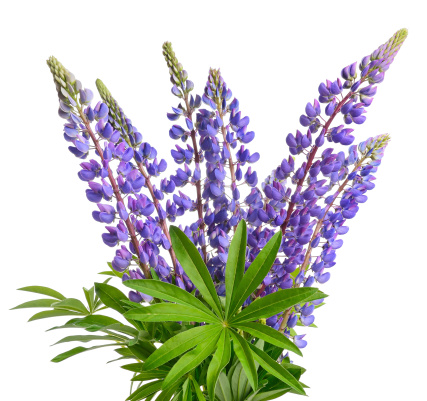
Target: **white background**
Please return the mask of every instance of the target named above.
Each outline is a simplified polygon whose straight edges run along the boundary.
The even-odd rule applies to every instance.
[[[54,365],[48,360],[74,345],[48,347],[66,333],[43,331],[67,318],[25,323],[34,310],[8,311],[14,305],[38,297],[14,290],[25,285],[48,285],[71,297],[83,297],[80,288],[103,278],[96,274],[105,269],[114,252],[101,242],[102,225],[92,221],[91,212],[95,207],[85,199],[86,185],[77,178],[78,160],[69,153],[62,137],[62,121],[57,115],[57,96],[45,60],[52,54],[95,92],[94,80],[101,77],[144,136],[170,162],[170,148],[176,144],[167,137],[170,124],[165,115],[177,102],[170,92],[169,75],[160,49],[165,39],[173,42],[176,54],[201,94],[209,67],[220,67],[226,81],[240,101],[242,112],[251,117],[250,129],[257,133],[250,147],[263,155],[256,167],[262,179],[287,153],[285,135],[299,128],[298,120],[307,102],[318,96],[317,86],[326,79],[336,79],[341,68],[372,52],[398,29],[408,27],[409,37],[380,87],[363,126],[357,127],[357,140],[388,132],[393,137],[377,176],[377,186],[350,226],[329,283],[321,288],[330,295],[327,305],[315,314],[318,328],[307,330],[308,345],[300,362],[308,370],[303,379],[311,388],[308,393],[313,401],[398,400],[426,401],[425,386],[426,331],[425,292],[426,270],[425,199],[426,103],[425,96],[426,38],[425,12],[413,1],[393,1],[215,2],[19,1],[3,3],[0,19],[1,74],[0,95],[2,121],[1,134],[1,270],[2,274],[1,307],[1,375],[0,398],[6,400],[125,400],[131,376],[116,364],[104,364],[115,356],[111,349],[93,351]],[[282,399],[297,400],[293,394]]]

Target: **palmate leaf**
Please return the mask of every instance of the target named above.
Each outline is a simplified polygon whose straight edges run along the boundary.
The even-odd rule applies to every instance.
[[[180,263],[183,267],[187,275],[203,297],[207,303],[211,306],[218,316],[222,316],[223,314],[221,304],[219,299],[213,282],[209,272],[204,262],[197,249],[187,236],[178,228],[174,226],[170,226],[170,232],[173,248]]]
[[[263,393],[258,387],[258,378],[257,369],[260,364],[267,372],[280,379],[286,385],[286,389],[301,393],[302,385],[283,367],[263,351],[264,340],[277,349],[279,356],[284,348],[301,355],[297,346],[282,334],[269,327],[253,321],[272,316],[306,300],[320,299],[326,296],[315,288],[301,288],[289,290],[282,290],[254,301],[241,312],[237,313],[243,303],[257,288],[271,268],[281,243],[281,232],[277,233],[264,247],[243,275],[246,249],[246,227],[243,220],[239,225],[229,251],[226,275],[226,287],[227,293],[224,307],[227,313],[219,313],[214,283],[196,247],[180,229],[175,228],[172,237],[172,246],[178,245],[177,256],[189,277],[198,288],[198,283],[203,287],[199,294],[213,310],[212,312],[194,296],[170,284],[145,280],[129,280],[129,287],[156,297],[177,303],[157,304],[149,307],[135,308],[124,315],[138,320],[157,321],[172,320],[204,322],[204,326],[194,328],[174,336],[148,358],[143,368],[145,372],[159,366],[186,352],[172,368],[165,380],[164,386],[168,385],[189,369],[193,369],[210,354],[214,353],[206,373],[207,388],[210,399],[216,397],[222,401],[217,391],[226,384],[220,383],[222,375],[221,371],[228,363],[231,354],[230,339],[233,343],[233,349],[244,371],[245,380],[257,392]],[[256,342],[260,354],[253,354],[252,346],[237,330],[243,331],[259,341]],[[203,337],[193,335],[197,329],[205,333],[213,327],[213,331]],[[249,390],[247,383],[239,395],[239,399],[247,394]],[[213,345],[207,349],[198,344],[207,342]],[[214,335],[219,335],[218,344],[211,343]],[[182,390],[177,397],[181,400],[183,395]],[[259,356],[266,354],[265,359]],[[196,305],[201,307],[195,310]]]
[[[147,322],[157,322],[176,321],[199,322],[218,323],[222,322],[218,318],[193,307],[175,304],[161,303],[160,304],[156,304],[146,307],[138,308],[130,310],[123,314],[124,317],[131,319]]]

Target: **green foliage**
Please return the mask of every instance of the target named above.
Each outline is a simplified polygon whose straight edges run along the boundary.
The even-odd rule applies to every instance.
[[[238,226],[230,246],[226,269],[226,297],[218,297],[215,284],[197,249],[182,231],[175,227],[171,227],[171,240],[177,257],[187,275],[199,290],[196,296],[174,285],[160,281],[153,272],[153,280],[128,280],[123,283],[128,287],[154,297],[153,304],[146,306],[130,301],[124,293],[108,283],[111,277],[102,283],[97,283],[89,289],[83,288],[85,303],[78,299],[65,297],[61,293],[46,287],[36,286],[24,287],[19,290],[41,294],[47,297],[22,303],[12,309],[39,308],[46,309],[31,316],[30,321],[51,317],[72,316],[65,324],[53,327],[49,330],[77,328],[87,333],[64,337],[54,344],[61,344],[72,342],[96,343],[88,347],[78,346],[53,357],[52,362],[60,362],[84,352],[106,347],[113,347],[117,357],[109,362],[127,360],[122,368],[133,373],[131,391],[127,401],[152,400],[199,401],[207,399],[211,401],[261,401],[273,399],[288,392],[305,395],[304,386],[299,380],[303,369],[286,361],[282,363],[277,362],[283,351],[288,350],[300,355],[300,350],[283,334],[265,325],[265,319],[298,304],[327,297],[315,288],[302,288],[283,290],[252,301],[249,306],[242,308],[243,303],[256,291],[275,260],[282,238],[279,232],[270,240],[245,272],[245,258],[247,234],[245,221]],[[98,314],[107,307],[127,320],[126,324],[112,317]],[[154,343],[162,343],[159,348]]]
[[[299,349],[284,335],[261,323],[260,320],[279,313],[297,304],[327,296],[314,288],[299,288],[279,291],[252,302],[248,307],[242,310],[241,306],[258,287],[273,264],[282,239],[281,234],[276,234],[266,245],[244,274],[244,264],[246,248],[246,226],[243,220],[239,225],[231,243],[226,269],[226,297],[224,303],[218,298],[212,278],[197,249],[182,231],[175,227],[171,227],[171,241],[177,257],[187,275],[199,290],[198,298],[175,285],[153,280],[128,280],[124,282],[125,286],[167,302],[144,307],[138,306],[124,313],[124,317],[145,323],[150,322],[182,321],[187,330],[169,338],[164,344],[152,353],[138,371],[145,375],[156,369],[168,370],[161,387],[166,392],[184,378],[186,378],[177,399],[186,400],[192,392],[189,377],[196,377],[199,371],[199,383],[205,383],[201,371],[206,371],[206,391],[210,400],[244,400],[241,394],[251,394],[251,400],[267,400],[277,394],[289,391],[305,395],[303,386],[290,370],[276,361],[284,349],[289,350],[301,355]],[[239,367],[239,378],[244,377],[244,386],[242,380],[227,381],[224,377],[225,372],[231,370],[230,366]],[[268,386],[272,379],[275,384],[278,378],[283,388],[273,389]],[[258,339],[257,345],[252,344]]]

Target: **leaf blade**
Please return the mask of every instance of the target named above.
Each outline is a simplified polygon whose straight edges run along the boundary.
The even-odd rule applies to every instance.
[[[303,356],[299,348],[283,334],[272,328],[268,326],[258,323],[246,322],[244,323],[237,324],[233,327],[236,327],[248,333],[269,343],[288,350],[293,352],[301,356]]]
[[[232,300],[229,310],[229,316],[232,316],[236,311],[255,290],[265,277],[273,264],[282,240],[282,233],[279,231],[270,239],[249,267],[238,286],[233,292],[235,295]]]
[[[128,287],[154,297],[176,303],[182,305],[190,306],[201,309],[213,316],[215,315],[198,299],[193,295],[182,289],[174,285],[160,281],[154,280],[137,279],[133,280],[127,280],[122,283]]]
[[[227,318],[230,307],[233,297],[233,292],[237,285],[243,277],[245,269],[246,254],[247,232],[246,221],[242,219],[237,228],[230,245],[225,272],[226,300],[225,317]]]
[[[113,336],[107,335],[75,335],[71,336],[68,336],[51,345],[55,345],[74,341],[85,342],[83,343],[89,342],[95,340],[100,340],[104,341],[107,340],[114,341],[118,342],[119,338]]]
[[[226,366],[230,359],[231,355],[231,347],[229,335],[227,330],[223,330],[219,341],[217,349],[209,365],[207,373],[207,386],[208,392],[210,399],[214,400],[215,390],[216,385],[220,374],[223,368]]]
[[[219,323],[220,321],[217,317],[213,316],[193,307],[167,303],[159,303],[161,304],[156,304],[145,307],[132,309],[123,314],[124,317],[130,319],[148,322],[181,321],[192,322],[190,321],[198,322]]]
[[[298,394],[305,395],[305,392],[302,386],[296,378],[286,369],[271,358],[268,354],[261,350],[251,344],[248,344],[251,350],[254,358],[260,365],[264,369],[269,373],[276,377],[283,382],[288,385],[298,393]]]
[[[63,353],[59,354],[52,359],[51,361],[57,363],[76,355],[81,353],[84,352],[100,348],[111,346],[117,346],[116,342],[113,344],[107,344],[96,346],[92,346],[94,347],[87,348],[80,346],[67,351]]]
[[[34,300],[23,303],[12,308],[10,309],[12,310],[28,308],[46,308],[50,307],[54,303],[58,301],[54,299],[36,299],[38,300]]]
[[[69,316],[81,316],[81,314],[76,312],[64,310],[49,310],[47,311],[42,311],[35,314],[28,320],[28,322],[52,317]]]
[[[42,286],[27,286],[25,287],[20,288],[17,290],[31,292],[40,294],[52,297],[61,300],[63,300],[67,298],[60,293],[48,287]]]
[[[138,401],[150,395],[155,393],[160,390],[163,382],[163,380],[158,380],[151,382],[147,383],[136,390],[130,395],[129,396],[126,400],[133,401]]]
[[[145,362],[145,370],[151,370],[163,365],[183,353],[196,346],[202,341],[210,336],[214,335],[216,331],[220,330],[222,326],[218,325],[206,325],[204,326],[199,326],[178,334],[172,337],[168,340],[151,355]]]
[[[214,350],[222,329],[220,327],[217,332],[209,338],[204,341],[199,343],[195,348],[182,356],[174,365],[168,374],[164,379],[163,388],[167,388],[169,386],[174,384],[182,376],[198,366],[202,362],[211,354],[213,350]]]
[[[234,332],[235,331],[230,330],[229,332],[232,338],[233,338],[234,350],[239,360],[242,365],[251,386],[254,391],[256,391],[258,386],[258,381],[257,372],[252,354],[247,341],[242,337]]]
[[[52,307],[56,309],[64,309],[82,313],[85,314],[89,314],[89,312],[83,303],[79,300],[75,298],[67,298],[63,300],[52,304]]]
[[[126,310],[120,300],[126,300],[128,299],[125,294],[115,287],[105,283],[95,283],[95,291],[100,300],[107,306],[123,314]]]
[[[222,310],[219,298],[216,292],[215,287],[210,274],[204,262],[197,249],[187,236],[178,228],[174,226],[170,226],[170,232],[171,240],[177,257],[186,274],[190,279],[209,305],[214,309],[218,316],[222,316]]]
[[[281,290],[258,299],[252,303],[240,313],[234,316],[230,321],[233,325],[243,322],[251,321],[263,318],[267,318],[283,311],[303,301],[318,291],[318,288],[306,287],[298,288]]]

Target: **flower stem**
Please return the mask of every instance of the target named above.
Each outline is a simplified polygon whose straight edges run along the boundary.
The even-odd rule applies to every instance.
[[[322,227],[323,222],[328,212],[340,194],[345,188],[348,183],[348,177],[340,186],[334,195],[332,202],[328,206],[325,210],[322,218],[318,220],[314,231],[310,240],[309,245],[303,263],[300,268],[300,272],[305,270],[309,263],[311,255],[313,249],[311,246],[312,241],[314,240]],[[279,331],[283,331],[285,329],[290,312],[292,308],[288,308],[283,314],[283,319],[279,329]],[[358,170],[361,166],[366,158],[365,156],[358,162],[352,171],[352,173]],[[295,286],[297,289],[300,285]]]
[[[200,226],[200,230],[203,231],[203,235],[205,235],[205,224],[203,216],[203,203],[201,187],[201,178],[195,182],[196,187],[197,199],[197,209],[199,220],[201,221]],[[200,157],[196,137],[196,130],[193,128],[191,131],[191,137],[194,151],[195,159],[196,166],[200,166]],[[192,120],[192,111],[189,104],[188,99],[188,94],[186,93],[184,98],[186,106],[187,112],[186,114],[189,119]],[[203,259],[206,265],[207,263],[207,252],[206,245],[205,243],[202,247]]]
[[[303,177],[298,181],[296,191],[295,189],[294,194],[301,190],[303,184],[306,178],[308,172],[312,164],[318,148],[317,146],[313,146],[309,154]],[[341,108],[354,93],[355,92],[349,91],[349,93],[340,101],[332,114],[324,126],[323,130],[326,137],[329,128],[336,115],[340,112]],[[290,202],[289,204],[285,221],[282,223],[281,228],[282,234],[284,235],[288,224],[295,206],[295,202]]]
[[[140,261],[139,243],[132,223],[129,216],[125,221],[126,226],[129,232],[133,246],[138,257],[138,263],[141,267],[143,271],[146,278],[151,278],[150,270],[149,270],[148,266]],[[91,138],[100,157],[102,161],[104,161],[103,152],[98,140],[92,130],[90,124],[81,108],[77,108],[82,119],[88,133]],[[124,203],[122,198],[120,192],[119,188],[111,170],[108,165],[108,177],[113,189],[117,201]]]

